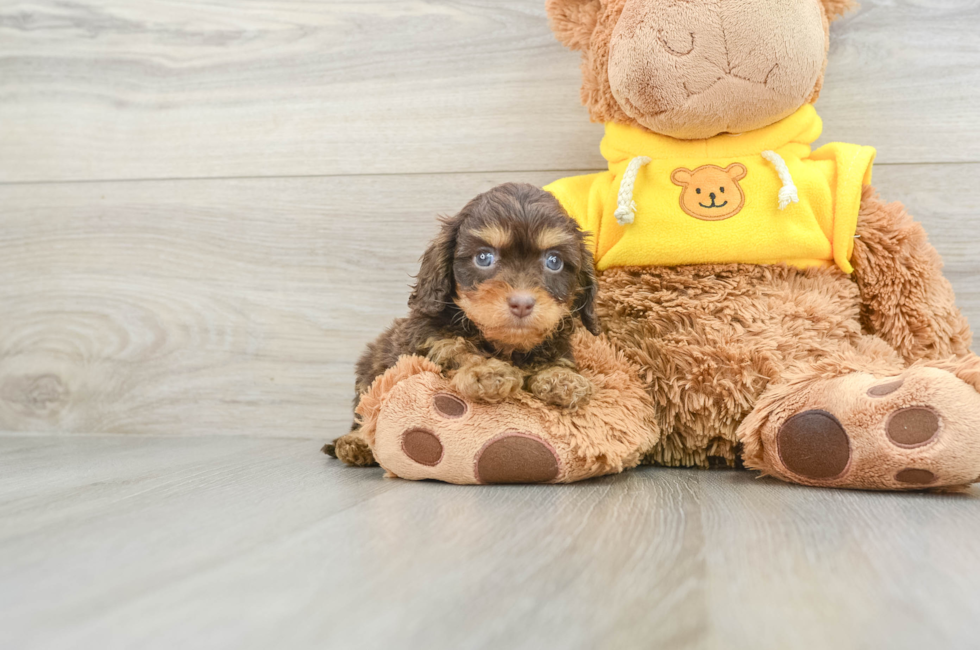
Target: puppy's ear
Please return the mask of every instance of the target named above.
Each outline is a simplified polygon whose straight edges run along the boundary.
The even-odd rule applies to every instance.
[[[848,11],[858,8],[858,3],[853,0],[820,0],[830,21],[832,21],[844,15]]]
[[[443,219],[440,231],[422,257],[420,268],[408,305],[411,310],[430,317],[437,316],[451,305],[455,285],[454,281],[453,266],[458,233],[463,218],[462,213],[447,219]]]
[[[584,50],[588,48],[594,31],[598,23],[599,14],[602,8],[602,0],[546,0],[546,11],[549,18],[551,27],[558,40],[567,47],[573,50]]]
[[[583,242],[582,247],[582,263],[579,273],[579,281],[580,289],[573,306],[573,312],[577,314],[587,330],[594,335],[598,335],[602,332],[595,309],[595,303],[598,287],[594,266],[592,253]]]

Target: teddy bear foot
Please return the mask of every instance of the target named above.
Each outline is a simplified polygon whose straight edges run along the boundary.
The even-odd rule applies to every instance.
[[[606,341],[582,331],[571,335],[575,357],[579,363],[578,372],[566,377],[551,376],[555,386],[563,383],[574,389],[567,393],[579,398],[574,407],[554,405],[524,390],[515,391],[504,401],[491,405],[479,395],[470,398],[430,360],[407,355],[374,382],[358,403],[359,435],[370,445],[374,457],[390,476],[413,480],[431,479],[457,484],[567,483],[621,472],[639,464],[644,453],[659,441],[660,432],[645,383],[638,378],[638,369]]]
[[[936,368],[916,367],[895,377],[880,379],[860,373],[828,381],[814,388],[806,406],[782,420],[774,419],[760,432],[765,457],[757,468],[789,481],[815,486],[891,490],[916,490],[967,485],[980,480],[980,393],[950,373]]]
[[[508,403],[493,405],[465,399],[451,389],[446,381],[433,374],[422,374],[403,381],[392,392],[387,401],[385,413],[378,422],[374,442],[374,452],[379,462],[391,475],[413,480],[432,479],[461,484],[553,483],[565,479],[567,463],[549,437],[541,421],[530,416],[517,404]]]

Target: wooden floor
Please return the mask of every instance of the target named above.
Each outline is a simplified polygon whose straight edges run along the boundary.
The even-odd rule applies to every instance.
[[[505,180],[537,183],[601,167],[600,132],[578,103],[578,55],[561,50],[548,31],[541,0],[210,0],[5,0],[0,8],[0,430],[0,648],[305,647],[547,647],[974,648],[980,631],[980,489],[961,495],[884,495],[808,490],[733,472],[642,471],[568,487],[464,488],[383,480],[379,471],[339,469],[316,452],[348,424],[353,362],[363,344],[404,309],[408,283],[438,214],[453,214],[473,195]],[[931,234],[971,323],[980,324],[980,0],[864,0],[862,9],[834,27],[827,81],[818,106],[826,124],[823,141],[844,140],[878,147],[875,182],[886,199],[903,201]]]
[[[748,472],[648,469],[565,487],[465,487],[383,480],[380,471],[330,468],[309,440],[234,437],[6,437],[0,438],[0,563],[0,642],[4,648],[531,648],[975,648],[980,617],[980,515],[976,495],[908,495],[821,491],[754,479]]]

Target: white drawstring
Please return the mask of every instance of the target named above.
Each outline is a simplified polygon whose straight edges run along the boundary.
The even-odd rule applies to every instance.
[[[788,207],[790,203],[799,203],[798,191],[791,174],[783,158],[773,150],[766,150],[761,153],[761,156],[773,165],[782,183],[782,186],[778,193],[779,209],[784,210]]]
[[[639,171],[643,166],[651,162],[651,158],[643,156],[639,156],[631,160],[623,176],[618,197],[618,207],[614,214],[617,221],[620,225],[627,225],[633,223],[637,207],[633,199],[634,189],[635,182]]]

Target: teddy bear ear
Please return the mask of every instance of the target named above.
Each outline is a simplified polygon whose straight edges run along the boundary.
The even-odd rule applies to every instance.
[[[739,181],[746,177],[747,173],[747,168],[741,163],[733,163],[725,169],[726,174],[734,181]]]
[[[546,10],[552,30],[560,42],[572,50],[585,50],[588,46],[598,22],[598,17],[602,7],[602,0],[546,0]]]
[[[819,0],[824,8],[829,19],[832,21],[842,16],[847,12],[858,7],[858,3],[854,0]]]
[[[671,177],[673,184],[683,187],[687,186],[691,182],[692,176],[692,172],[685,168],[679,168],[674,170]]]

